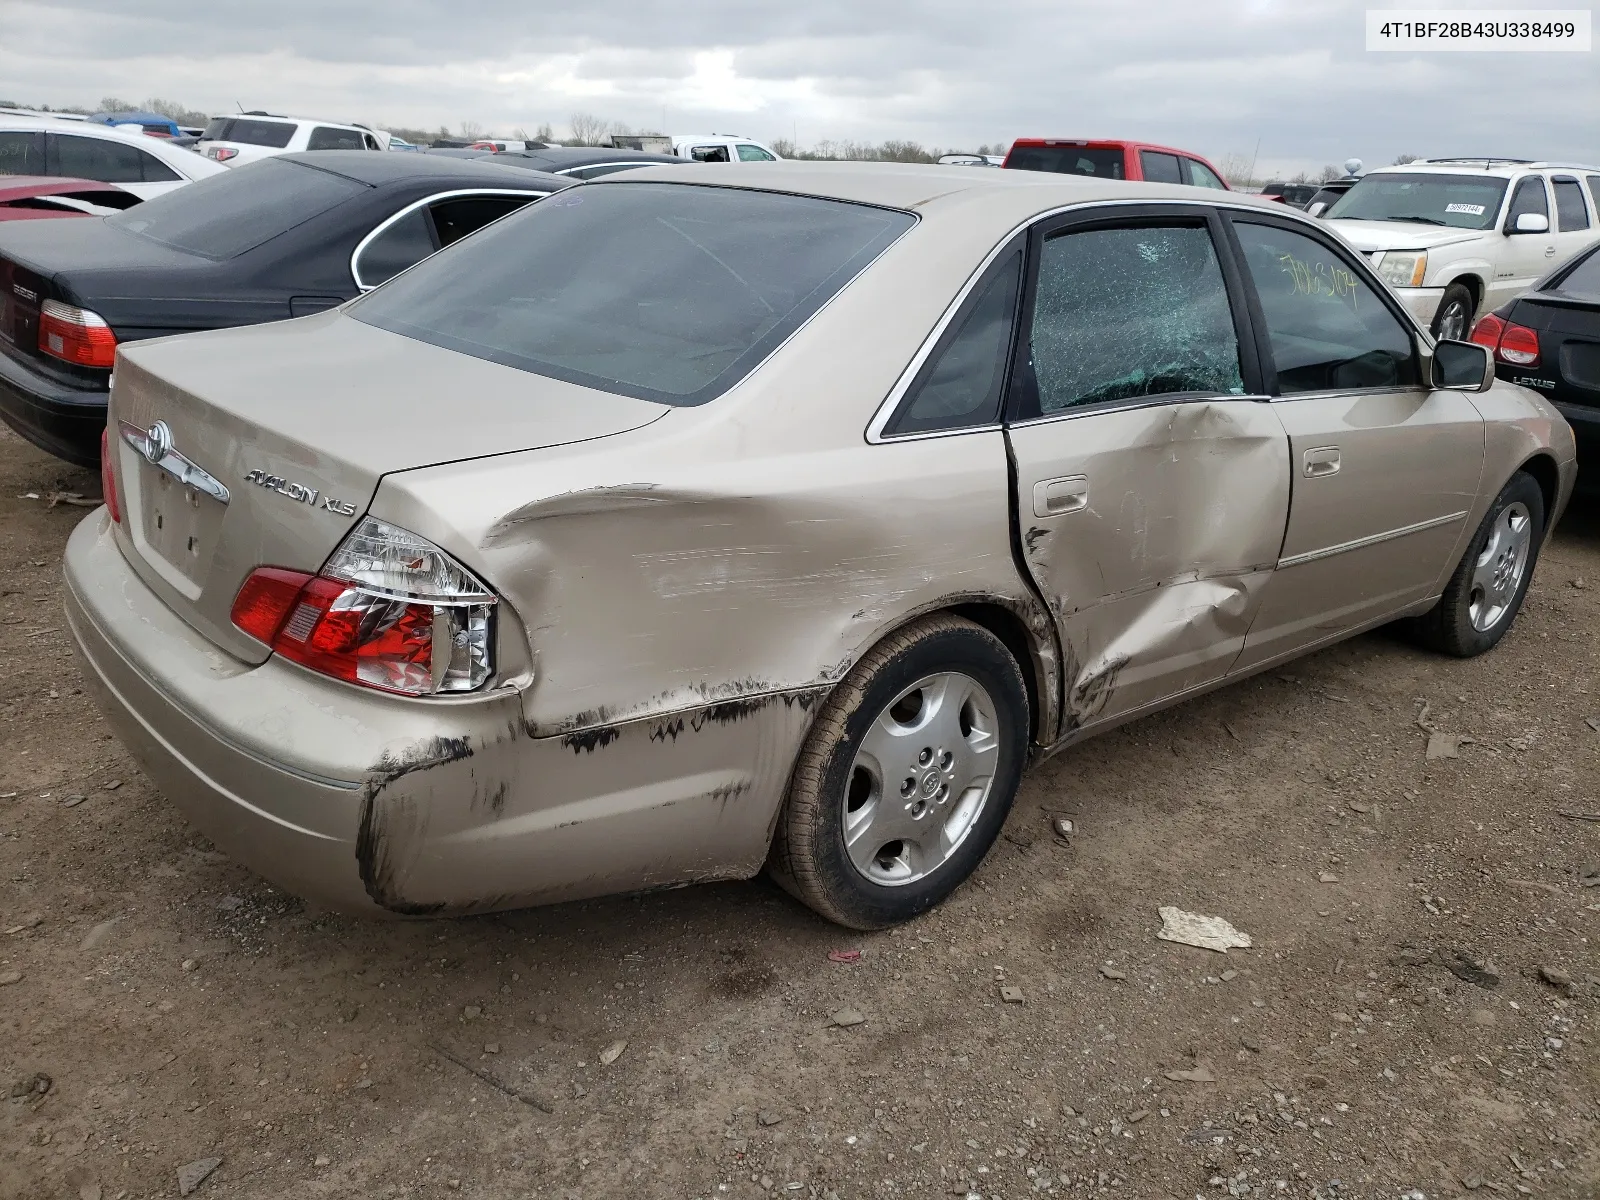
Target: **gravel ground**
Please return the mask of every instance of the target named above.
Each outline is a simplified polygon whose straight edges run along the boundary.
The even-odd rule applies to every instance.
[[[111,1200],[172,1195],[426,1197],[1078,1197],[1600,1195],[1599,960],[1600,824],[1561,815],[1600,812],[1600,657],[1590,623],[1600,614],[1600,508],[1576,507],[1547,549],[1524,614],[1498,651],[1469,663],[1430,657],[1384,634],[1365,637],[1110,734],[1035,769],[982,872],[947,905],[904,929],[865,937],[828,927],[762,881],[443,922],[360,922],[310,908],[218,854],[151,790],[84,696],[61,616],[59,553],[82,508],[48,502],[52,492],[95,493],[98,481],[0,433],[0,1083],[0,1196]],[[1254,941],[1225,955],[1156,940],[1163,904],[1227,918]],[[1455,758],[1426,759],[1427,728],[1460,744]],[[1052,831],[1058,813],[1076,822],[1070,841]]]

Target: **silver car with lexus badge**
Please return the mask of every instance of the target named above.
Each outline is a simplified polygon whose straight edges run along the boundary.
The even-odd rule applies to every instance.
[[[1027,765],[1103,730],[1389,621],[1448,655],[1478,655],[1506,635],[1575,477],[1571,430],[1539,396],[1496,379],[1485,347],[1429,338],[1362,258],[1314,220],[1238,193],[1038,174],[882,164],[790,164],[645,168],[569,189],[487,228],[334,312],[118,348],[105,507],[81,523],[67,547],[68,616],[91,688],[150,778],[224,849],[290,890],[346,910],[414,915],[477,911],[770,873],[829,920],[868,929],[915,917],[962,884],[999,834]]]

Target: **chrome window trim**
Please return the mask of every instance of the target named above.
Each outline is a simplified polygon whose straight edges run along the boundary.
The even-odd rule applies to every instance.
[[[1415,533],[1421,532],[1463,520],[1469,515],[1466,509],[1403,527],[1279,559],[1275,569],[1282,569],[1334,556],[1343,553],[1365,548]]]
[[[1287,220],[1326,235],[1327,229],[1297,211],[1278,212],[1259,204],[1229,202],[1228,193],[1217,192],[1215,198],[1195,199],[1158,197],[1079,201],[1031,215],[1004,234],[965,282],[874,413],[863,435],[870,445],[980,432],[1003,427],[1003,422],[954,429],[887,435],[883,432],[920,371],[949,325],[988,268],[1017,236],[1038,223],[1071,213],[1088,210],[1114,210],[1152,205],[1227,210]],[[1362,256],[1358,256],[1368,279],[1381,289],[1387,287]],[[1017,426],[1062,418],[1064,413],[1012,423]],[[1407,310],[1404,320],[1413,332],[1424,332]],[[1242,396],[1229,399],[1276,399],[1268,397]]]
[[[620,160],[588,163],[551,171],[550,174],[566,177],[570,176],[579,171],[586,171],[604,167],[643,167],[655,165],[673,165],[669,163],[654,162],[647,160]]]
[[[381,222],[360,240],[350,256],[349,269],[354,283],[363,295],[380,285],[363,283],[357,265],[358,259],[368,246],[391,226],[417,209],[443,200],[467,196],[501,196],[532,197],[529,203],[553,193],[514,189],[477,187],[455,189],[431,195],[408,204]]]
[[[1221,393],[1208,394],[1196,393],[1164,393],[1125,399],[1066,409],[1011,422],[1011,428],[1025,428],[1067,420],[1087,418],[1117,412],[1174,405],[1231,402],[1269,403],[1274,399],[1266,395]]]

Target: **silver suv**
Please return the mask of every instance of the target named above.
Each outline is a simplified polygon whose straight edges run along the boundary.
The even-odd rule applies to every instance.
[[[1526,290],[1537,278],[1600,238],[1600,168],[1501,158],[1450,158],[1421,161],[1370,171],[1322,215],[1354,247],[1365,254],[1414,315],[1439,338],[1464,339],[1477,313],[1492,311]]]

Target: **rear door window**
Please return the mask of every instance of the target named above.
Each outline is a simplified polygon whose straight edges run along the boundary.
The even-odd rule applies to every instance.
[[[348,311],[369,324],[482,359],[596,389],[670,404],[693,405],[710,400],[736,384],[916,221],[910,213],[839,201],[749,190],[672,184],[619,182],[602,188],[576,188],[557,193],[369,294]]]
[[[1265,319],[1280,394],[1416,386],[1420,378],[1411,334],[1364,279],[1334,249],[1301,233],[1270,225],[1236,220],[1235,227]]]
[[[908,398],[884,431],[889,435],[963,428],[993,424],[998,419],[1006,362],[1010,351],[1023,258],[1020,248],[1006,254],[974,290],[909,389]]]
[[[1524,214],[1536,214],[1549,218],[1549,207],[1543,178],[1539,176],[1530,176],[1520,181],[1515,190],[1507,216],[1506,229],[1515,230],[1517,218]]]
[[[730,162],[729,148],[725,145],[698,145],[690,148],[689,157],[695,162]]]
[[[1226,184],[1212,171],[1205,164],[1193,159],[1185,159],[1183,164],[1187,171],[1191,185],[1221,190],[1227,190]]]
[[[0,175],[45,175],[43,135],[37,132],[0,131]]]
[[[279,149],[287,147],[297,127],[291,122],[222,117],[213,119],[207,126],[203,136],[207,140],[228,141]]]
[[[1600,249],[1591,252],[1563,278],[1555,290],[1574,295],[1589,297],[1600,302]]]
[[[136,146],[108,139],[53,133],[47,135],[47,159],[51,174],[111,183],[166,182],[178,180],[179,176],[154,156]]]
[[[327,171],[274,157],[243,166],[193,183],[106,219],[110,224],[176,249],[219,260],[235,257],[365,192],[367,186]]]
[[[307,150],[360,150],[365,148],[360,131],[333,127],[317,126],[311,130],[307,145]]]
[[[1567,232],[1583,230],[1591,226],[1581,186],[1576,178],[1554,178],[1552,182],[1558,219],[1558,232]]]
[[[1017,146],[1012,149],[1004,165],[1009,168],[1034,171],[1080,175],[1112,179],[1123,179],[1125,175],[1124,151],[1118,147],[1034,146]]]
[[[1141,151],[1140,156],[1144,181],[1179,184],[1183,182],[1178,157],[1174,155],[1149,151]]]
[[[1041,250],[1022,390],[1022,417],[1046,415],[1081,407],[1162,395],[1244,394],[1239,344],[1224,276],[1208,229],[1199,224],[1070,230],[1047,238]]]

